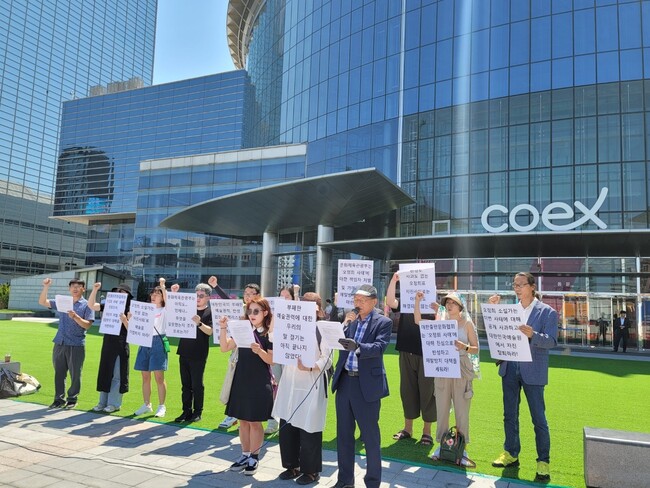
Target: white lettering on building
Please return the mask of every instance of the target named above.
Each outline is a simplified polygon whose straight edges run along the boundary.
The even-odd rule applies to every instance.
[[[557,221],[573,219],[575,215],[574,209],[564,202],[552,202],[541,211],[541,222],[551,231],[566,231],[574,229],[592,220],[600,229],[606,229],[607,225],[596,215],[602,205],[608,193],[608,187],[603,187],[600,192],[599,197],[590,209],[578,200],[574,202],[575,208],[584,215],[578,219],[564,224],[553,223]],[[491,214],[499,214],[508,215],[508,222],[513,229],[519,232],[529,232],[537,226],[540,220],[540,213],[535,207],[529,204],[519,204],[510,211],[506,206],[497,204],[486,207],[481,217],[481,223],[488,232],[499,233],[506,231],[509,224],[505,222],[496,227],[487,223]],[[517,215],[523,212],[531,213],[532,219],[528,225],[521,225],[516,222]]]

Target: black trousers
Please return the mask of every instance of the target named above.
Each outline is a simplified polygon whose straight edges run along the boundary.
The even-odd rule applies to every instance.
[[[626,352],[628,339],[628,330],[622,330],[615,326],[614,333],[614,342],[613,340],[614,351],[618,351],[619,345],[622,340],[623,352]]]
[[[183,412],[188,413],[194,412],[201,415],[204,405],[204,391],[203,378],[206,364],[206,360],[194,360],[181,356],[179,358],[179,365],[182,390],[182,404]]]
[[[288,423],[283,419],[280,420],[279,440],[282,466],[286,469],[299,468],[302,473],[314,474],[322,472],[322,432],[309,433]]]

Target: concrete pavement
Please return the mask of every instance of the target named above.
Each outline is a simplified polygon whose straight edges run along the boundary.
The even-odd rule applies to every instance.
[[[251,477],[227,471],[228,466],[240,455],[238,438],[223,433],[72,410],[49,410],[41,405],[9,400],[0,400],[0,486],[22,488],[134,487],[143,488],[192,487],[246,487],[263,485],[270,488],[285,488],[297,485],[292,481],[283,481],[276,479],[282,471],[278,444],[272,441],[265,446],[257,473]],[[520,488],[530,485],[468,472],[457,471],[384,460],[382,488],[390,487],[418,488],[427,487]],[[336,452],[323,451],[324,466],[320,483],[309,486],[332,487],[337,481]],[[365,458],[357,455],[356,487],[364,487]]]

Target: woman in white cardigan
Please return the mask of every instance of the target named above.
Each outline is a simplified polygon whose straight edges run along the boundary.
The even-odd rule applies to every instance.
[[[276,396],[272,416],[280,419],[279,440],[282,464],[285,469],[278,477],[284,481],[296,478],[296,484],[305,485],[318,482],[322,468],[322,432],[324,428],[327,408],[327,371],[332,363],[329,349],[321,341],[319,357],[313,367],[306,367],[299,360],[297,365],[285,365]],[[317,318],[323,321],[324,315],[319,294],[309,292],[304,295],[303,301],[313,301],[317,303]]]

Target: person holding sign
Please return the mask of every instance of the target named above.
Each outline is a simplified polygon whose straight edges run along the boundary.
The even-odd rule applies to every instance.
[[[228,322],[227,317],[222,317],[219,322],[220,332],[220,348],[222,352],[227,352],[239,347],[238,358],[225,415],[238,419],[240,423],[239,434],[242,450],[240,458],[231,465],[229,470],[239,472],[243,471],[246,476],[256,474],[259,462],[259,452],[264,440],[264,431],[262,423],[271,416],[273,405],[273,389],[270,366],[273,362],[273,345],[268,336],[272,315],[268,301],[260,296],[249,301],[245,312],[253,331],[254,343],[237,345],[227,334]]]
[[[435,401],[438,414],[436,434],[436,442],[440,442],[443,436],[449,429],[450,408],[453,402],[454,415],[457,429],[465,436],[466,444],[470,443],[469,428],[469,415],[471,400],[473,393],[472,383],[474,376],[474,369],[468,354],[478,354],[479,350],[478,339],[474,323],[465,309],[465,305],[459,295],[452,292],[445,296],[441,302],[446,311],[446,320],[452,320],[457,322],[457,328],[458,338],[454,343],[455,348],[459,351],[461,378],[452,378],[442,377],[436,378],[435,387]],[[425,295],[421,292],[416,292],[414,314],[416,325],[423,319],[420,312],[420,303]],[[470,466],[468,454],[464,451],[461,465]],[[440,445],[430,457],[434,460],[438,460],[440,455]]]
[[[59,299],[51,300],[47,298],[48,291],[52,282],[51,278],[44,278],[39,300],[40,305],[58,312],[59,322],[57,332],[53,340],[54,345],[52,358],[54,369],[55,394],[53,403],[48,408],[61,408],[72,409],[76,407],[78,397],[81,387],[81,373],[85,355],[85,339],[86,333],[94,321],[94,311],[89,306],[83,295],[85,291],[85,282],[78,279],[71,279],[68,286],[71,297],[64,297],[68,303],[72,299],[71,307],[66,306],[65,311],[58,305],[65,301]],[[65,381],[69,371],[71,383],[67,393],[67,399],[64,399],[65,391]]]
[[[345,350],[340,351],[332,383],[332,391],[337,393],[335,398],[337,421],[337,455],[339,470],[336,488],[354,487],[355,433],[355,422],[359,427],[366,451],[367,468],[364,480],[367,488],[379,488],[381,481],[381,460],[379,419],[381,399],[389,395],[389,391],[383,359],[383,355],[390,340],[392,329],[392,321],[376,310],[377,301],[377,290],[373,285],[363,284],[353,294],[354,309],[346,314],[345,323],[345,339],[338,340]]]
[[[392,436],[394,440],[410,439],[413,434],[413,421],[422,415],[424,424],[420,443],[424,445],[432,445],[431,426],[437,419],[435,392],[435,379],[424,375],[424,364],[422,354],[422,342],[419,328],[412,313],[400,313],[396,344],[396,349],[399,353],[400,393],[404,415],[404,428]],[[392,277],[386,292],[386,305],[396,311],[399,307],[399,302],[396,296],[396,287],[399,280],[399,275],[396,271]]]
[[[325,424],[327,405],[327,379],[325,371],[332,365],[329,349],[324,342],[319,341],[319,355],[313,367],[306,367],[299,358],[296,365],[285,365],[283,374],[279,384],[272,415],[280,418],[280,430],[279,437],[282,465],[286,470],[279,475],[279,479],[284,480],[296,479],[298,485],[305,485],[318,482],[322,468],[322,434]],[[317,303],[316,320],[321,320],[325,317],[320,296],[312,291],[303,296],[303,301]],[[318,340],[320,336],[316,334]]]
[[[182,414],[176,418],[174,422],[186,422],[190,423],[200,421],[204,404],[204,389],[203,378],[209,351],[209,338],[213,334],[211,309],[208,302],[213,289],[207,284],[201,283],[195,287],[196,297],[196,313],[191,320],[197,325],[196,338],[192,339],[185,337],[179,339],[177,351],[182,389]],[[178,291],[179,285],[175,284],[170,288],[174,292]]]
[[[119,311],[118,319],[121,323],[118,335],[104,333],[103,337],[97,381],[97,391],[100,392],[98,404],[92,410],[96,412],[103,411],[107,413],[112,413],[120,410],[122,403],[122,397],[129,389],[129,364],[130,348],[126,340],[128,331],[127,327],[128,321],[120,319],[129,312],[130,303],[133,298],[130,286],[125,283],[120,283],[117,287],[112,289],[111,292],[126,295],[124,309]],[[101,287],[101,282],[95,283],[88,299],[88,305],[94,309],[99,308],[101,312],[105,310],[106,304],[96,304],[96,295]]]
[[[165,416],[166,412],[165,402],[167,389],[164,374],[168,366],[168,354],[163,341],[166,337],[165,318],[165,278],[159,278],[159,285],[150,292],[150,302],[155,305],[153,341],[151,347],[139,346],[136,358],[134,369],[140,371],[142,375],[142,391],[144,403],[133,415],[139,416],[153,412],[151,401],[151,373],[153,372],[158,391],[159,405],[154,416],[161,418]]]
[[[495,467],[510,467],[519,465],[518,457],[521,449],[519,434],[519,409],[521,390],[523,389],[530,411],[534,427],[537,452],[537,468],[535,482],[550,482],[550,435],[545,413],[544,388],[548,381],[549,350],[557,345],[557,332],[558,314],[553,308],[539,300],[534,276],[526,271],[515,274],[513,288],[523,308],[523,324],[518,328],[528,339],[532,358],[531,362],[502,361],[499,365],[499,374],[502,378],[505,441],[504,450],[498,458],[491,465]],[[492,304],[500,303],[500,297],[495,294],[489,300]]]

